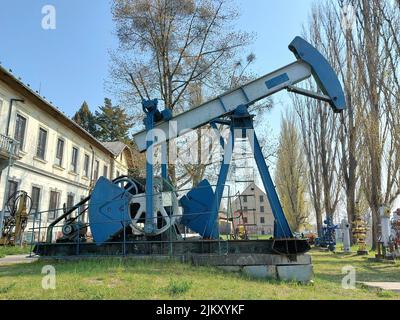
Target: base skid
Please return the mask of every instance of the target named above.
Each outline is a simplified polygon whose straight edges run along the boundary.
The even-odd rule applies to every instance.
[[[163,242],[159,241],[145,241],[119,242],[105,243],[101,245],[97,245],[93,243],[37,243],[34,248],[34,253],[40,256],[46,257],[79,256],[112,256],[149,255],[190,256],[196,254],[222,255],[231,254],[271,254],[295,256],[309,251],[310,247],[306,240],[294,239],[277,239],[273,240],[255,240],[233,241],[203,240],[190,241],[188,240]]]

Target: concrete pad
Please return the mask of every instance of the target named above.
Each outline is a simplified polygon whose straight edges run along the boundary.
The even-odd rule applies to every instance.
[[[359,282],[363,285],[369,288],[374,289],[378,289],[388,291],[392,291],[398,293],[400,293],[400,282]]]
[[[313,274],[313,269],[312,265],[289,265],[285,266],[277,266],[277,271],[278,279],[284,281],[308,282],[312,280]]]
[[[29,255],[25,254],[23,255],[15,255],[7,256],[3,258],[0,258],[0,266],[10,265],[15,264],[25,264],[34,262],[38,260],[38,258],[36,257],[29,257]]]
[[[277,277],[276,266],[270,265],[268,266],[247,266],[243,267],[243,272],[248,275],[253,277],[260,278],[273,279],[277,279]]]
[[[303,254],[294,256],[290,256],[273,254],[239,254],[217,255],[212,255],[196,254],[191,256],[192,262],[196,265],[226,266],[237,266],[278,265],[306,265],[311,264],[311,256],[307,254]]]

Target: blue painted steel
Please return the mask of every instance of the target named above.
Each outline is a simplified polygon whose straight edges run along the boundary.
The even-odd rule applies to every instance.
[[[167,164],[168,160],[167,149],[167,145],[166,143],[162,143],[161,148],[162,159],[161,168],[161,175],[163,179],[168,180],[168,166]]]
[[[216,239],[219,237],[218,222],[217,218],[218,218],[217,212],[215,212],[214,202],[215,196],[212,188],[210,184],[207,180],[203,180],[197,187],[193,189],[186,195],[181,198],[179,202],[183,209],[183,213],[181,223],[201,235],[206,239]]]
[[[215,194],[207,180],[202,181],[198,186],[190,191],[189,194],[181,199],[180,203],[183,208],[183,217],[181,221],[182,224],[197,232],[207,239],[219,239],[218,216],[219,210],[221,203],[232,157],[234,146],[234,138],[233,127],[231,126],[230,136],[227,144],[224,143],[222,136],[220,139],[221,146],[225,146],[225,151],[218,178]],[[215,128],[215,122],[210,124]]]
[[[229,172],[230,165],[232,158],[235,143],[234,128],[235,127],[231,126],[229,140],[225,146],[223,159],[220,170],[216,187],[215,194],[213,214],[218,217],[218,214],[222,199],[226,182]]]
[[[210,122],[210,126],[216,131],[214,132],[219,132],[217,125],[216,127],[216,122],[212,121],[214,122]],[[220,138],[220,145],[223,150],[225,147],[225,142],[223,137],[221,135]]]
[[[274,184],[267,165],[260,145],[253,126],[253,121],[249,113],[247,111],[247,115],[243,115],[242,111],[240,113],[242,116],[236,119],[235,124],[235,128],[252,129],[253,136],[248,138],[253,151],[255,160],[264,186],[275,220],[274,237],[278,239],[292,238],[293,234],[284,213]]]
[[[306,41],[300,37],[296,37],[289,46],[289,48],[295,55],[298,59],[303,61],[311,66],[312,73],[319,87],[323,93],[331,98],[331,105],[334,111],[338,113],[346,109],[346,103],[344,93],[341,85],[336,74],[326,59],[319,51]]]
[[[184,210],[182,223],[202,235],[206,229],[205,237],[214,239],[219,237],[218,229],[214,229],[218,226],[218,214],[222,199],[225,185],[228,174],[233,152],[236,130],[240,131],[242,136],[246,136],[250,141],[259,172],[270,203],[275,220],[274,237],[278,239],[292,238],[293,234],[285,216],[274,185],[259,144],[258,140],[254,132],[252,117],[245,106],[239,106],[232,116],[230,131],[229,143],[226,144],[224,158],[221,166],[215,193],[213,193],[208,181],[204,181],[196,188],[191,191],[187,197],[183,197],[180,203]],[[249,128],[254,134],[251,138],[248,135]],[[203,215],[199,214],[201,212],[205,213]]]
[[[97,245],[100,245],[119,233],[127,226],[131,223],[131,218],[129,214],[129,203],[132,196],[130,193],[122,189],[110,181],[103,177],[100,177],[91,194],[91,199],[89,205],[89,215],[90,227],[93,238]]]
[[[168,121],[172,119],[173,117],[172,111],[169,109],[165,109],[161,112],[162,118],[164,121]]]
[[[293,234],[291,230],[282,208],[279,198],[277,194],[276,189],[265,161],[258,139],[254,133],[254,144],[252,144],[254,155],[261,178],[273,213],[275,220],[274,237],[278,239],[288,238],[292,238]]]
[[[274,78],[267,81],[266,80],[266,85],[268,89],[271,89],[284,83],[290,80],[287,74],[288,73],[284,73]]]
[[[142,100],[142,106],[143,110],[146,114],[146,117],[144,121],[147,134],[146,149],[146,184],[145,188],[146,196],[146,204],[145,227],[144,229],[146,234],[152,234],[156,226],[153,216],[153,203],[154,169],[153,165],[154,155],[154,136],[152,132],[154,128],[155,123],[162,121],[168,121],[172,119],[172,110],[166,109],[161,112],[157,109],[158,103],[158,99],[153,100]],[[168,179],[167,168],[168,159],[167,150],[167,146],[165,142],[162,146],[162,157],[161,174],[164,179]]]
[[[146,184],[145,188],[146,196],[146,204],[145,225],[144,232],[151,235],[154,231],[155,227],[153,219],[153,170],[154,142],[154,137],[152,133],[153,127],[154,129],[155,118],[158,112],[157,106],[158,102],[157,100],[149,100],[147,101],[143,101],[143,109],[146,114],[145,123],[145,127],[147,134],[147,138],[146,145],[147,149],[146,156]]]
[[[336,247],[336,231],[339,227],[338,225],[334,225],[332,219],[328,217],[327,218],[324,222],[325,226],[322,227],[322,236],[318,238],[315,239],[315,246],[320,247],[327,248],[331,251],[335,251]]]

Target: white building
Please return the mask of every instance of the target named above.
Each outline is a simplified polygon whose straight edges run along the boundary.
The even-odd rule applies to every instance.
[[[132,151],[124,144],[120,142],[101,143],[55,107],[0,66],[0,211],[4,206],[5,201],[17,190],[24,190],[31,196],[33,204],[32,212],[42,212],[42,225],[46,226],[62,213],[62,209],[64,202],[68,208],[72,206],[87,196],[99,176],[103,176],[112,179],[118,176],[127,174],[133,158]],[[11,167],[7,168],[10,156],[14,163]],[[11,138],[18,141],[19,145],[11,144]]]
[[[251,183],[235,200],[232,205],[236,217],[240,211],[243,212],[243,222],[241,219],[240,224],[245,225],[248,235],[273,235],[274,229],[274,217],[266,193],[259,188],[255,183]]]

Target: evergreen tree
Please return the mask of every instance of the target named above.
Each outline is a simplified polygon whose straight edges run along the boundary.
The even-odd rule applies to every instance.
[[[119,106],[113,106],[111,100],[105,97],[104,103],[95,114],[95,120],[97,132],[97,138],[102,141],[108,142],[117,141],[121,141],[127,144],[131,144],[129,136],[129,130],[132,125],[132,118],[126,113],[125,109]]]
[[[84,129],[91,134],[96,137],[97,132],[96,127],[96,122],[95,118],[93,114],[90,110],[88,105],[86,101],[84,101],[82,105],[72,118],[73,121],[75,122]]]

